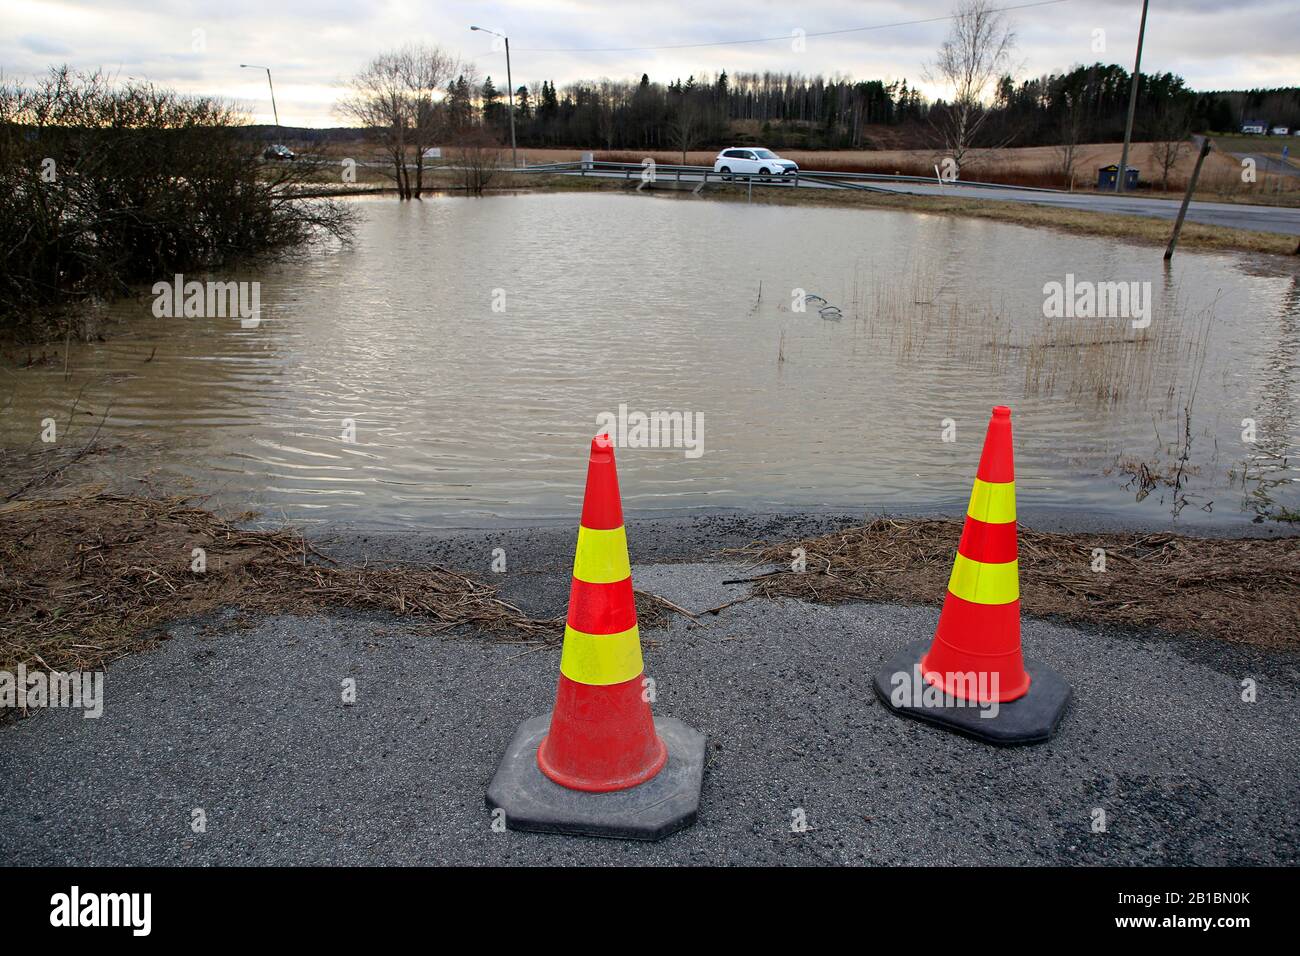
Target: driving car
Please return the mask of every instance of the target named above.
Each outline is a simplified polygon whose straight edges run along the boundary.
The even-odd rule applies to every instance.
[[[775,175],[782,176],[792,176],[798,173],[799,167],[794,161],[781,158],[771,150],[755,147],[728,148],[719,153],[715,160],[714,171],[724,174],[755,174],[763,176]]]
[[[263,153],[264,160],[281,160],[286,161],[293,160],[296,154],[286,146],[279,144],[275,144],[267,147]]]

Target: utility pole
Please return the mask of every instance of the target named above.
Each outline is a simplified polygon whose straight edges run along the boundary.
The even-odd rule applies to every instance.
[[[509,37],[481,27],[471,25],[470,30],[485,32],[503,39],[507,65],[507,79],[512,158],[512,168],[518,168],[515,125],[515,111],[513,101],[513,84],[511,70],[509,42]]]
[[[275,119],[275,125],[279,127],[278,112],[276,106],[270,68],[269,67],[257,65],[244,64],[240,64],[240,68],[247,68],[262,69],[266,71],[273,109],[273,115]]]
[[[1116,192],[1122,192],[1125,188],[1126,174],[1140,78],[1140,65],[1149,0],[1143,0],[1138,41],[1134,69],[1131,81],[1130,97],[1123,148],[1117,175]]]
[[[516,147],[515,120],[515,111],[513,101],[513,85],[511,71],[509,44],[509,38],[505,37],[505,48],[507,68],[508,95],[512,156],[512,168],[518,168],[518,163]]]

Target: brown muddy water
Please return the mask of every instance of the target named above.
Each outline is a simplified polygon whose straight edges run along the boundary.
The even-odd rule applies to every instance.
[[[1020,506],[1146,522],[1238,524],[1300,511],[1300,264],[1290,260],[1183,251],[1166,271],[1160,249],[992,222],[890,211],[835,210],[597,194],[526,194],[483,199],[355,200],[362,215],[355,242],[263,268],[187,279],[260,282],[261,321],[252,329],[231,318],[155,318],[152,290],[111,306],[108,340],[29,368],[24,351],[9,350],[0,375],[0,446],[29,453],[81,447],[101,427],[96,470],[117,480],[212,491],[214,505],[336,525],[397,528],[487,525],[578,514],[587,446],[601,414],[680,413],[704,428],[670,448],[621,447],[618,454],[626,510],[636,515],[696,510],[963,510],[990,406],[1013,407]],[[1151,325],[1135,330],[1133,316],[1044,318],[1045,283],[1149,282]],[[839,320],[795,308],[800,288],[839,308]],[[58,441],[42,443],[43,421],[53,418]]]

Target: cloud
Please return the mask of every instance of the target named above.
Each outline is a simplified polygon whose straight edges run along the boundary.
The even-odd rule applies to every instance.
[[[492,48],[490,35],[469,32],[471,23],[510,33],[514,85],[551,80],[562,85],[580,79],[635,79],[644,72],[659,81],[727,72],[791,72],[916,81],[946,33],[946,22],[894,24],[947,16],[954,0],[805,0],[798,4],[759,0],[660,0],[652,5],[586,0],[498,0],[429,3],[422,0],[236,0],[6,0],[7,39],[0,36],[0,59],[8,76],[35,76],[55,62],[141,77],[188,92],[217,95],[246,103],[259,121],[269,121],[271,110],[264,74],[239,68],[240,62],[271,65],[282,122],[297,125],[336,125],[331,106],[344,82],[373,54],[411,42],[435,43],[465,58],[504,87],[505,57]],[[1294,85],[1300,75],[1300,21],[1290,0],[1164,0],[1150,9],[1143,65],[1147,71],[1180,73],[1194,89]],[[1009,12],[1019,37],[1017,62],[1029,77],[1099,60],[1131,65],[1141,6],[1134,0],[1069,0]],[[796,28],[807,33],[806,48],[796,51],[789,38]],[[1105,30],[1105,52],[1093,52],[1094,30]],[[701,45],[774,37],[766,42]],[[883,28],[817,35],[874,26]]]
[[[29,34],[19,38],[19,44],[25,49],[37,54],[59,56],[65,56],[71,52],[71,48],[67,45],[49,37]]]

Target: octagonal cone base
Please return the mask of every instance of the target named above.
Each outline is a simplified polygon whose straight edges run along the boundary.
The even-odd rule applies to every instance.
[[[894,675],[901,672],[912,678],[921,659],[929,647],[929,642],[917,642],[908,645],[890,660],[874,677],[873,686],[877,695],[884,704],[897,713],[991,744],[1009,746],[1043,743],[1055,736],[1068,705],[1071,694],[1070,687],[1059,674],[1047,666],[1029,659],[1024,661],[1031,678],[1030,688],[1026,694],[1014,701],[998,704],[997,716],[982,716],[990,711],[992,707],[949,704],[923,706],[916,694],[900,703],[894,703],[893,695],[897,686]]]
[[[675,718],[655,717],[655,729],[669,751],[666,765],[655,777],[631,789],[605,793],[592,793],[565,788],[542,774],[537,764],[537,750],[551,723],[548,714],[528,719],[519,726],[486,792],[487,807],[503,809],[507,828],[515,830],[656,841],[695,823],[702,785],[706,737]]]

